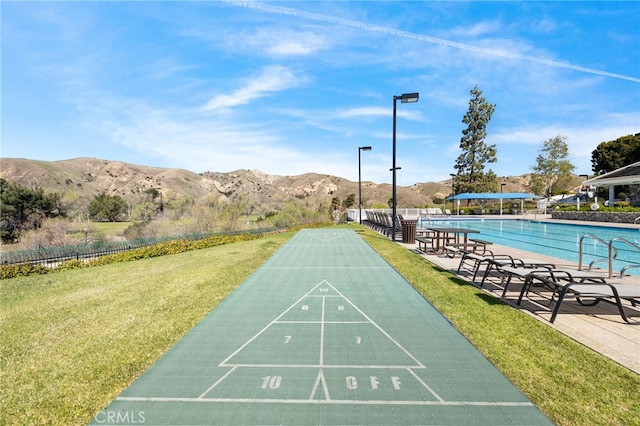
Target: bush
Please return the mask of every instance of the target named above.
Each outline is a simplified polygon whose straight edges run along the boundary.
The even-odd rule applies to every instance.
[[[11,265],[4,265],[0,266],[0,279],[8,279],[23,276],[42,274],[48,273],[51,270],[41,265],[31,264],[13,264]]]

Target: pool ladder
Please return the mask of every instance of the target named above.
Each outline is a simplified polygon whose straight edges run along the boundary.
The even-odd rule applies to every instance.
[[[582,270],[583,246],[584,240],[588,238],[592,239],[605,245],[608,247],[608,255],[606,259],[594,259],[589,265],[588,269],[592,268],[594,264],[602,262],[607,262],[608,266],[608,277],[612,279],[613,273],[613,260],[617,258],[618,250],[613,244],[617,242],[621,242],[639,251],[640,251],[640,246],[622,237],[616,237],[607,242],[593,234],[585,234],[580,238],[579,247],[579,256],[578,269]],[[623,267],[620,272],[620,276],[622,277],[628,269],[636,268],[640,268],[640,264],[630,264]]]

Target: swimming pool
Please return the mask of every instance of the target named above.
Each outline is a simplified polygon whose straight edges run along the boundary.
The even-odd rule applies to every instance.
[[[419,229],[430,225],[472,229],[480,232],[477,238],[502,245],[571,261],[577,262],[579,258],[580,238],[586,234],[592,234],[608,243],[612,239],[621,237],[634,244],[640,246],[640,229],[633,229],[584,225],[562,224],[544,222],[520,220],[496,220],[492,219],[460,220],[421,220],[417,223]],[[613,245],[618,251],[617,257],[613,264],[614,272],[619,272],[625,266],[631,264],[640,264],[640,252],[626,244],[618,241]],[[592,238],[585,238],[583,245],[583,265],[588,266],[591,261],[598,259],[606,259],[608,255],[607,246]],[[628,269],[627,273],[640,276],[640,268]],[[599,262],[596,266],[606,269],[608,267],[606,262]]]

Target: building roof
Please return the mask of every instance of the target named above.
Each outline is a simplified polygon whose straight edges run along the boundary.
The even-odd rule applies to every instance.
[[[604,187],[626,185],[636,185],[640,184],[640,161],[635,163],[634,163],[604,174],[585,181],[584,180],[583,185],[606,186]]]

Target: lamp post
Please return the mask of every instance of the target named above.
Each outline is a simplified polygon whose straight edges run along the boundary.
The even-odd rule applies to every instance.
[[[503,187],[507,184],[505,183],[501,183],[500,190],[501,197],[500,198],[500,213],[501,217],[503,213],[503,198],[502,200]]]
[[[419,99],[419,93],[406,93],[398,96],[394,95],[393,98],[393,123],[392,146],[392,223],[392,241],[395,241],[396,221],[396,170],[398,169],[396,166],[396,110],[397,100],[399,100],[403,103],[416,103]]]
[[[451,200],[452,204],[451,207],[452,211],[455,210],[454,205],[454,198],[456,194],[455,193],[455,185],[454,187],[455,181],[455,174],[452,173],[450,174],[451,178]]]
[[[581,186],[576,197],[577,203],[577,211],[580,211],[580,202],[582,191],[582,184],[581,182]],[[578,176],[582,178],[584,177],[585,180],[588,180],[589,178],[587,174],[582,174]],[[585,200],[588,201],[589,196],[588,189],[587,192],[585,195]]]
[[[359,191],[358,199],[359,205],[359,223],[362,224],[362,205],[361,184],[361,151],[371,151],[373,147],[369,146],[365,146],[363,147],[359,147],[358,150],[359,175],[358,185]]]

